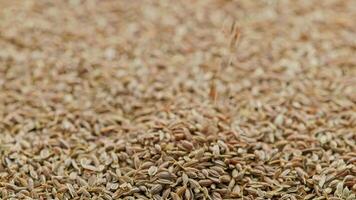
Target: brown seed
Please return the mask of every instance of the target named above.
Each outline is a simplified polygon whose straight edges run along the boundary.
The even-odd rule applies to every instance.
[[[232,191],[233,193],[240,194],[241,190],[240,186],[239,185],[235,185],[235,186]]]
[[[152,194],[156,194],[160,192],[163,188],[161,184],[155,184],[155,185],[151,187],[151,192]]]
[[[191,142],[184,140],[182,140],[181,143],[184,148],[190,151],[191,150],[192,150],[194,146],[193,145]]]
[[[215,192],[212,194],[213,198],[214,199],[218,199],[216,200],[222,199],[221,195],[219,193]]]
[[[163,179],[167,179],[171,180],[177,177],[173,174],[169,172],[165,171],[163,172],[159,172],[156,176]]]
[[[235,179],[231,179],[229,183],[228,188],[231,192],[233,188],[234,187],[236,182]]]
[[[169,188],[165,190],[162,195],[162,199],[167,199],[171,192],[171,188]]]
[[[219,177],[220,182],[225,183],[226,183],[230,182],[231,178],[229,175],[224,175]]]
[[[176,194],[181,197],[182,197],[185,192],[186,188],[186,186],[181,186],[183,187],[178,187],[176,190]]]
[[[192,199],[192,194],[190,190],[186,189],[185,192],[185,199],[190,200]]]
[[[186,186],[189,180],[189,177],[185,174],[187,173],[183,173],[182,176],[183,185],[185,185]]]
[[[90,186],[95,186],[95,185],[97,181],[97,179],[96,175],[92,175],[88,180],[89,187]]]
[[[232,173],[232,177],[235,178],[237,178],[239,174],[239,172],[235,169],[233,169]]]
[[[180,196],[177,194],[173,192],[171,192],[170,195],[171,196],[173,200],[181,200]]]
[[[319,184],[318,184],[320,188],[323,188],[324,185],[326,180],[326,176],[324,175],[322,175],[320,179]]]
[[[66,184],[70,194],[73,198],[77,196],[77,194],[74,189],[72,185],[70,184]]]
[[[154,176],[157,172],[158,168],[155,166],[151,166],[148,170],[149,177],[150,176]]]
[[[202,180],[198,181],[201,186],[205,187],[209,187],[213,182],[213,181],[209,179],[204,179],[206,180]]]
[[[343,182],[339,182],[336,187],[335,193],[334,194],[338,197],[342,197],[343,189]]]
[[[284,121],[284,117],[283,114],[280,114],[275,118],[274,123],[275,124],[278,126],[281,126],[282,125]]]
[[[199,183],[197,183],[199,182],[193,179],[189,179],[190,186],[193,188],[199,188],[200,190],[201,187]]]

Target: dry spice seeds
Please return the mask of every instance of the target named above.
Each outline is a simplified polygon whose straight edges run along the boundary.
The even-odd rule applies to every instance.
[[[305,1],[273,0],[256,1],[188,0],[128,1],[100,0],[82,1],[78,0],[56,1],[41,0],[13,1],[0,0],[0,199],[170,199],[174,200],[193,199],[244,199],[333,200],[339,199],[354,200],[356,192],[356,91],[356,61],[353,56],[356,52],[356,1],[346,0]]]

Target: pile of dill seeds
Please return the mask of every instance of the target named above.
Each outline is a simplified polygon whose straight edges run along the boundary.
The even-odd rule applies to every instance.
[[[356,0],[263,0],[259,1],[241,0],[237,1],[215,0],[119,0],[35,0],[17,1],[0,0],[0,199],[63,199],[186,200],[217,200],[221,199],[248,200],[355,200],[356,189]]]

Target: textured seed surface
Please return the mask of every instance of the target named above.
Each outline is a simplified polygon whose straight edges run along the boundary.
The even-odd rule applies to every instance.
[[[66,0],[62,1],[38,0],[0,0],[0,199],[203,199],[242,199],[246,200],[279,199],[289,200],[316,199],[339,199],[354,200],[356,192],[356,35],[356,0],[294,1],[290,0],[236,1],[212,0],[142,0],[138,1],[120,0]]]

